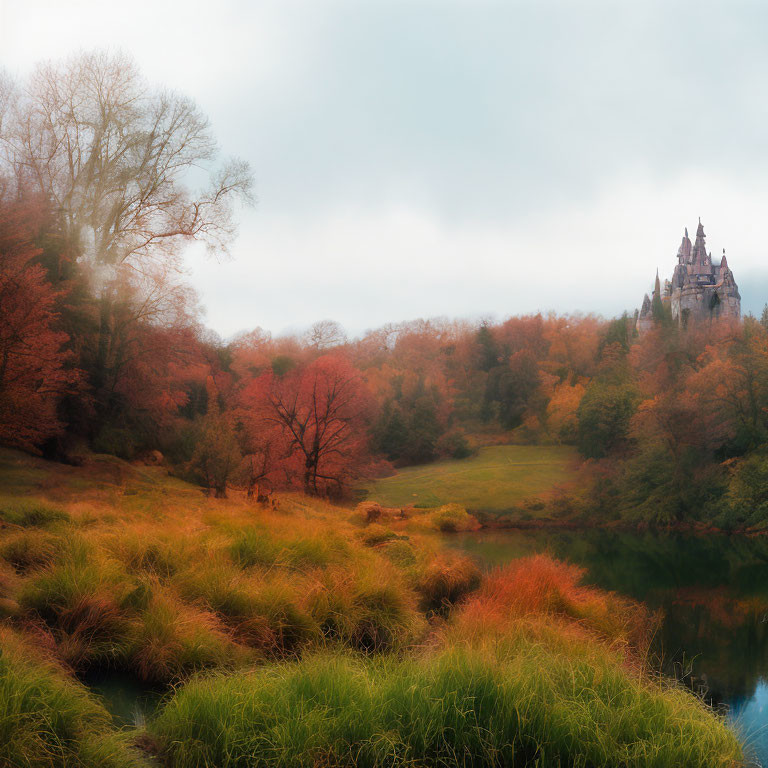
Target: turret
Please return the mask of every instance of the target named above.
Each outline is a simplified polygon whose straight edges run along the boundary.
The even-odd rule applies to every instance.
[[[692,263],[696,265],[705,265],[707,262],[707,256],[705,240],[705,235],[703,226],[699,218],[699,220],[696,237],[692,252]]]
[[[685,264],[690,263],[691,251],[692,245],[688,233],[687,226],[685,229],[685,233],[678,251],[678,259],[680,264]]]

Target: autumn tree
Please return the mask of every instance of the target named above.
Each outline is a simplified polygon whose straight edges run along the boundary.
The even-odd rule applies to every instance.
[[[290,455],[285,462],[293,461],[300,475],[301,485],[306,493],[340,493],[349,479],[360,469],[366,454],[366,430],[369,405],[365,385],[360,374],[344,356],[325,355],[308,364],[293,369],[280,376],[270,371],[250,383],[244,399],[266,422],[278,426],[289,447]]]
[[[197,442],[191,464],[206,487],[218,498],[225,498],[227,494],[227,483],[241,462],[241,456],[231,413],[221,408],[218,390],[212,376],[209,376],[206,385],[208,395],[207,412],[201,421]]]
[[[9,175],[38,190],[59,213],[61,229],[68,242],[79,251],[96,304],[94,353],[90,374],[99,416],[107,406],[117,373],[126,322],[156,322],[161,319],[148,317],[146,301],[156,307],[162,292],[175,293],[182,246],[191,241],[202,241],[210,248],[224,253],[235,232],[233,201],[250,199],[251,176],[247,164],[234,158],[217,164],[217,147],[208,120],[192,100],[171,91],[151,88],[128,57],[103,53],[79,54],[65,61],[39,65],[25,84],[4,96],[0,150]],[[127,302],[138,306],[135,312],[116,314]],[[203,183],[196,190],[191,183],[198,178]]]
[[[43,266],[35,262],[40,253],[31,241],[41,221],[42,207],[33,203],[10,203],[0,198],[0,442],[28,450],[36,450],[44,441],[60,432],[63,427],[57,413],[58,398],[73,389],[79,379],[79,372],[69,367],[72,355],[64,349],[69,337],[58,328],[57,295],[47,280]]]
[[[625,451],[628,445],[632,418],[637,409],[640,397],[625,350],[620,344],[612,344],[603,350],[601,364],[595,377],[587,386],[577,408],[577,446],[584,457],[600,459]]]

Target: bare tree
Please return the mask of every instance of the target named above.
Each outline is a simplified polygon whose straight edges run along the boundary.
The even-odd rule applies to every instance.
[[[328,319],[315,322],[306,333],[304,337],[304,342],[309,346],[320,351],[326,351],[334,347],[341,346],[347,342],[347,337],[343,328],[338,322]]]
[[[214,167],[218,150],[207,119],[191,99],[175,93],[151,89],[130,59],[123,55],[81,54],[61,63],[39,65],[23,89],[3,100],[8,104],[1,137],[5,158],[17,176],[23,176],[53,200],[69,233],[97,266],[128,265],[140,270],[143,260],[175,258],[184,240],[202,240],[215,249],[225,250],[234,233],[232,202],[237,197],[250,201],[252,179],[246,162],[232,159]],[[195,192],[190,185],[194,175],[203,178],[204,186]]]
[[[114,307],[126,286],[145,285],[156,302],[159,286],[175,289],[170,275],[180,267],[180,247],[193,240],[224,254],[235,233],[233,201],[251,201],[251,175],[247,163],[233,158],[217,164],[217,147],[208,120],[192,100],[177,93],[150,88],[129,57],[104,53],[85,53],[62,62],[40,64],[23,87],[9,88],[7,77],[0,85],[0,151],[9,175],[26,188],[35,188],[50,200],[59,217],[63,232],[87,266],[94,296],[99,299],[99,331],[93,384],[98,393],[109,377],[108,368],[114,355]],[[154,284],[153,277],[163,275],[162,283]],[[135,300],[144,303],[147,297],[136,296]]]

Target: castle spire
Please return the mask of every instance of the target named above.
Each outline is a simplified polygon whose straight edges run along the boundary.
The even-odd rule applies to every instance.
[[[684,230],[685,233],[682,239],[681,244],[678,250],[678,260],[680,264],[686,264],[690,262],[690,257],[692,245],[688,233],[687,226]]]
[[[699,220],[696,235],[696,239],[693,248],[692,254],[693,256],[692,263],[698,265],[706,265],[708,262],[705,239],[706,239],[703,226],[699,216]]]

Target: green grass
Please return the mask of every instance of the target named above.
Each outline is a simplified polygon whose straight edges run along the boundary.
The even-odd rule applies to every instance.
[[[65,768],[77,766],[81,768],[137,768],[147,765],[129,745],[129,736],[114,729],[108,712],[84,687],[55,665],[33,653],[20,637],[0,626],[0,764],[6,768]]]
[[[425,505],[436,506],[452,503],[460,504],[471,510],[504,511],[520,505],[524,500],[545,495],[557,486],[571,484],[576,480],[575,462],[577,457],[574,449],[567,446],[493,446],[480,449],[477,455],[467,459],[442,461],[432,464],[401,469],[393,476],[378,480],[365,487],[369,498],[387,506]]]
[[[552,653],[538,643],[520,641],[511,652],[462,648],[419,659],[401,660],[390,657],[370,662],[343,655],[309,657],[291,664],[269,666],[228,676],[218,675],[196,679],[180,689],[150,726],[170,768],[191,768],[199,766],[273,768],[326,765],[374,768],[397,765],[440,766],[588,766],[661,767],[733,766],[739,763],[742,751],[734,734],[703,707],[693,706],[689,694],[641,678],[618,665],[610,653],[599,659],[572,660]]]

